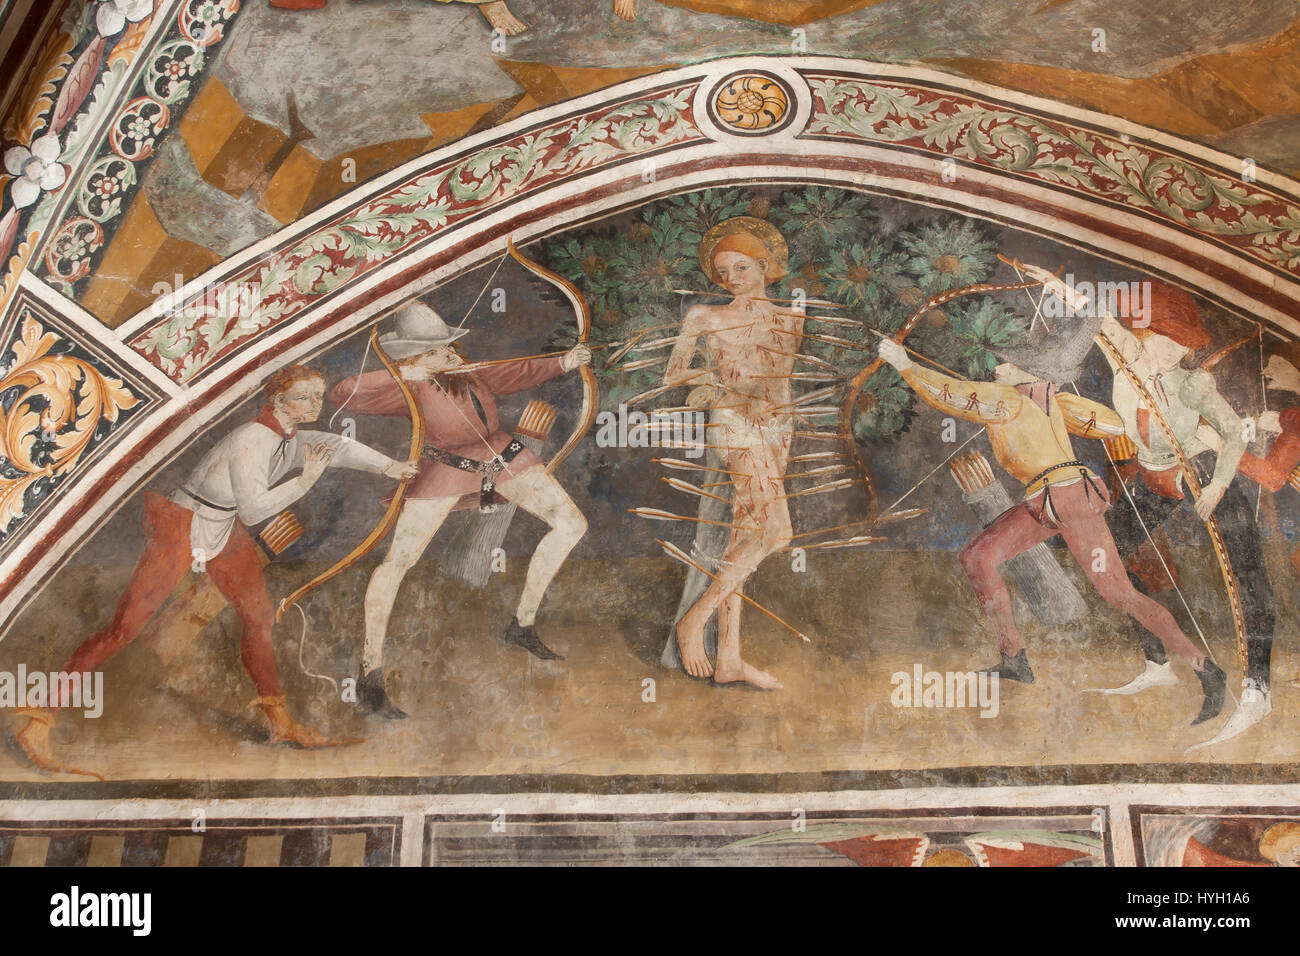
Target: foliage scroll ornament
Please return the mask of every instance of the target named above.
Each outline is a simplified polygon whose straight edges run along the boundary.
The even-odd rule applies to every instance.
[[[11,348],[14,360],[0,381],[0,398],[18,389],[17,397],[0,408],[0,437],[3,441],[3,463],[0,467],[0,529],[6,532],[25,515],[29,491],[42,479],[59,478],[74,470],[94,442],[101,422],[117,423],[121,412],[137,405],[141,399],[131,393],[121,380],[104,375],[93,364],[70,354],[52,352],[59,339],[28,315],[22,322],[20,337]]]

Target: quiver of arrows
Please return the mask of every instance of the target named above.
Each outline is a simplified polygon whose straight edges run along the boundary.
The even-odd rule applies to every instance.
[[[482,589],[490,577],[494,550],[501,547],[517,509],[516,503],[508,502],[487,513],[476,510],[469,513],[455,536],[449,542],[438,566],[442,574]],[[514,432],[527,448],[540,456],[556,420],[556,407],[534,399],[528,403]]]
[[[1088,610],[1083,598],[1044,543],[1040,543],[1002,565],[1005,578],[1013,584],[1036,615],[1046,624],[1058,626],[1083,618]],[[996,477],[989,463],[979,451],[955,458],[950,465],[952,476],[963,492],[963,500],[969,504],[984,528],[1013,506],[1012,498]]]
[[[142,632],[141,639],[164,665],[170,664],[227,606],[228,602],[208,575],[191,570],[176,586],[162,607]],[[256,537],[259,560],[264,567],[301,537],[305,530],[291,511],[285,511],[266,525]]]

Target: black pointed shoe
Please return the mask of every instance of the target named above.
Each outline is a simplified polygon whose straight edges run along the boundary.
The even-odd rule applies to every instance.
[[[516,617],[509,624],[503,636],[504,643],[523,647],[536,657],[543,660],[564,660],[563,656],[549,649],[540,639],[537,634],[534,626],[522,627]]]
[[[1002,651],[1000,663],[995,667],[984,669],[981,673],[997,674],[1001,679],[1012,680],[1032,685],[1035,681],[1035,676],[1028,662],[1026,649],[1022,648],[1014,657],[1009,656]]]
[[[389,697],[386,689],[383,668],[378,667],[363,675],[357,683],[357,702],[363,710],[373,715],[392,720],[408,718],[408,714],[396,706]]]
[[[1212,661],[1206,658],[1203,671],[1196,672],[1202,686],[1204,695],[1202,708],[1197,716],[1192,722],[1192,727],[1213,718],[1221,712],[1226,696],[1226,673]]]

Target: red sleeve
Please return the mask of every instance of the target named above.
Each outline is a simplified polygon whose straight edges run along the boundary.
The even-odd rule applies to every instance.
[[[329,393],[329,401],[336,406],[345,406],[349,410],[359,414],[409,416],[409,411],[400,389],[393,377],[387,370],[380,369],[365,374],[359,377],[353,376],[338,383]]]
[[[1243,454],[1238,467],[1240,472],[1275,493],[1285,486],[1290,475],[1300,463],[1300,434],[1287,430],[1275,440],[1266,457],[1262,458],[1249,452]],[[1287,420],[1283,417],[1284,426]]]
[[[563,373],[562,357],[523,360],[485,368],[476,373],[481,382],[496,395],[509,395],[535,387]]]

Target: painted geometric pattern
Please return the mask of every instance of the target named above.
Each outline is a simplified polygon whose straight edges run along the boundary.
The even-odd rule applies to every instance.
[[[135,60],[152,14],[142,8],[139,23],[128,23],[111,36],[96,35],[83,17],[82,27],[92,39],[79,56],[70,84],[77,89],[60,90],[60,103],[66,107],[51,120],[51,130],[57,133],[67,121],[60,113],[69,113],[68,104],[86,105],[92,119],[112,108],[112,115],[101,137],[78,165],[79,176],[65,188],[71,199],[47,231],[50,238],[37,272],[73,296],[76,284],[91,274],[120,218],[129,207],[158,144],[183,113],[240,7],[240,0],[183,0],[169,13],[170,19],[146,50],[144,64],[130,80],[131,85],[109,105],[95,101],[84,78],[99,73],[113,80]],[[69,134],[63,148],[68,151],[87,145],[74,143],[75,132]]]
[[[179,308],[164,322],[138,335],[130,344],[176,381],[188,381],[241,343],[283,322],[356,278],[374,270],[442,230],[559,181],[703,137],[691,118],[692,82],[601,107],[513,137],[410,178],[308,236],[283,253],[261,260]]]
[[[207,821],[175,820],[110,823],[87,821],[39,823],[0,821],[0,867],[36,866],[63,867],[239,866],[247,867],[288,866],[372,867],[396,865],[401,837],[401,821],[393,819],[370,819],[351,821]]]

